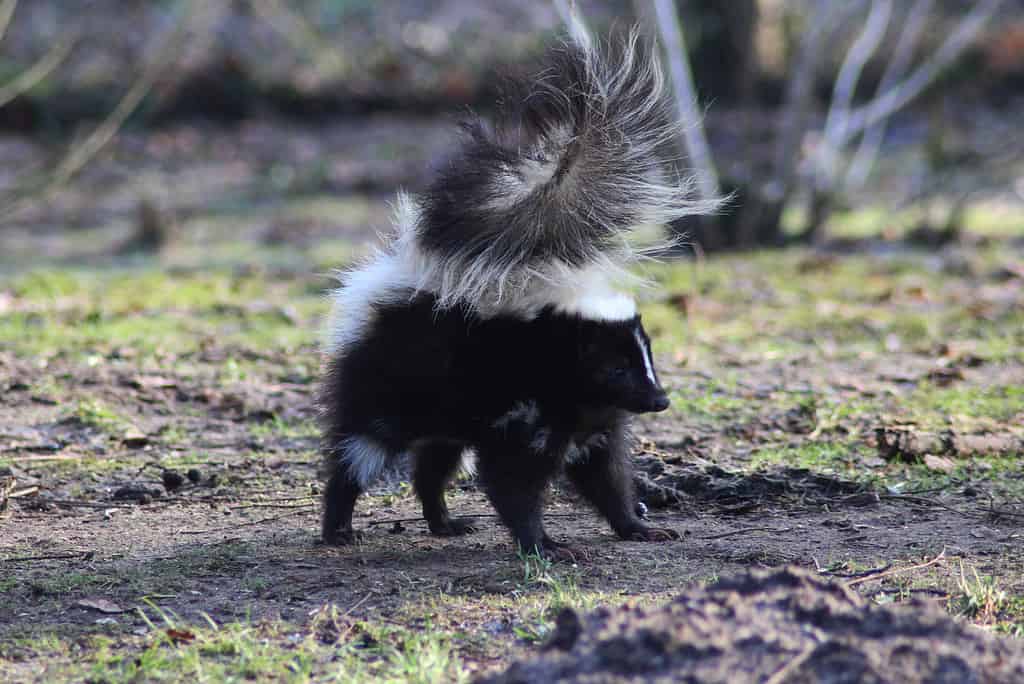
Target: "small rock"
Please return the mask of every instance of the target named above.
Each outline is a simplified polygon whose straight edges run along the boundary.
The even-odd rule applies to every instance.
[[[932,470],[944,472],[950,472],[955,469],[956,465],[951,459],[944,457],[930,454],[926,454],[923,459],[925,466]]]
[[[128,485],[120,488],[115,491],[111,497],[115,500],[134,500],[142,504],[151,503],[153,498],[162,495],[159,490],[145,487]]]
[[[163,485],[168,492],[172,492],[180,488],[185,483],[185,479],[179,472],[168,469],[163,471],[162,478]]]
[[[77,601],[76,605],[80,607],[95,610],[104,613],[113,614],[125,612],[125,609],[108,599],[100,598],[88,598]]]
[[[145,447],[150,443],[149,439],[146,435],[136,428],[129,428],[123,435],[121,440],[124,445],[129,448],[134,449]]]

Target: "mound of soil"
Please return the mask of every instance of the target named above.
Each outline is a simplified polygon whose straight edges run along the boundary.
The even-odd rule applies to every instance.
[[[528,684],[538,682],[744,682],[913,683],[1024,682],[1024,643],[999,638],[956,622],[935,605],[913,604],[895,607],[872,605],[848,589],[794,568],[750,573],[690,590],[656,611],[625,607],[614,610],[601,609],[582,619],[569,609],[559,615],[554,635],[537,658],[512,664],[505,672],[479,680],[478,684]]]

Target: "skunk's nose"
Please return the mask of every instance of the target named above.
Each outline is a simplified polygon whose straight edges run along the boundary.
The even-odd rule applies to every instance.
[[[670,400],[666,393],[662,393],[655,397],[654,397],[651,403],[651,412],[660,412],[669,408],[670,404]]]

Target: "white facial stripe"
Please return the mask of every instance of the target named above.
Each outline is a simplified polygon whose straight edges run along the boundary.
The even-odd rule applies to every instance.
[[[639,330],[635,330],[634,335],[640,350],[643,360],[647,377],[652,383],[657,384],[657,380],[654,372],[653,363],[647,346]]]

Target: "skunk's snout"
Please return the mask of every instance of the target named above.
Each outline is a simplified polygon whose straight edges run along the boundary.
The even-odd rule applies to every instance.
[[[661,412],[669,408],[671,403],[667,394],[663,390],[654,397],[651,403],[651,408],[650,412]]]
[[[651,385],[648,390],[633,396],[623,407],[627,410],[634,413],[654,413],[661,412],[669,408],[670,402],[668,395],[661,387]]]

